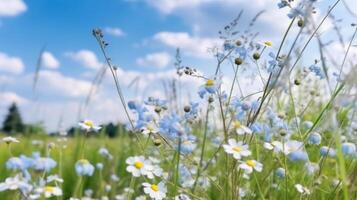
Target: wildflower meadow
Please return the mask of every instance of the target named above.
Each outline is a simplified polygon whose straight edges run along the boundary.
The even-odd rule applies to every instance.
[[[220,30],[211,30],[216,36],[217,45],[204,47],[204,58],[210,57],[211,61],[200,68],[197,63],[189,61],[185,49],[205,45],[205,41],[184,40],[189,36],[182,33],[175,41],[171,57],[170,75],[162,75],[166,82],[154,81],[149,73],[143,74],[141,80],[145,86],[144,92],[135,88],[135,76],[128,85],[122,81],[131,75],[125,72],[120,59],[114,59],[113,49],[122,44],[110,36],[108,29],[97,27],[87,30],[83,37],[89,37],[99,62],[89,88],[81,99],[80,109],[62,113],[61,120],[72,114],[79,117],[72,121],[72,128],[60,126],[55,131],[47,131],[46,125],[23,124],[20,117],[23,107],[13,104],[5,118],[1,133],[0,154],[0,199],[44,199],[159,200],[168,199],[172,200],[303,199],[357,199],[357,127],[356,48],[357,20],[355,16],[346,26],[339,25],[347,15],[354,15],[357,5],[354,1],[350,5],[342,0],[278,0],[270,2],[285,20],[274,21],[285,30],[275,39],[265,33],[271,24],[263,12],[258,12],[250,19],[238,6]],[[38,92],[36,98],[41,98],[41,81],[46,80],[42,61],[47,50],[41,50],[39,61],[34,72],[29,78],[31,87],[28,92]],[[104,115],[120,115],[122,120],[108,125],[106,120],[92,118],[109,99],[115,102]],[[105,84],[111,85],[107,96],[97,96]],[[75,96],[79,86],[73,81],[69,87]],[[166,36],[174,37],[166,32],[156,35],[153,40]],[[151,91],[155,84],[161,84],[160,93]],[[68,53],[63,55],[78,60],[81,56]],[[52,80],[47,86],[66,84]],[[139,65],[154,58],[148,57],[138,61]],[[32,111],[30,118],[34,118],[41,111]],[[235,4],[229,1],[219,1],[220,4]],[[263,31],[258,23],[266,24]],[[130,40],[127,34],[121,41]],[[114,107],[119,108],[120,112],[115,112]],[[209,24],[210,20],[205,18],[205,23]],[[337,8],[344,12],[336,12]]]

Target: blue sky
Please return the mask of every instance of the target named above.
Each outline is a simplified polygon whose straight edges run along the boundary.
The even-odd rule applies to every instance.
[[[91,81],[104,62],[96,42],[91,33],[92,29],[96,27],[102,28],[106,39],[110,44],[108,51],[114,63],[120,67],[119,72],[125,92],[129,99],[135,98],[137,91],[127,87],[134,78],[141,77],[138,85],[140,96],[162,96],[162,82],[175,78],[173,64],[176,47],[180,47],[185,64],[192,66],[209,75],[215,68],[215,60],[207,52],[207,48],[220,44],[217,31],[239,14],[239,10],[244,10],[243,19],[240,25],[243,29],[258,11],[267,10],[257,22],[256,28],[260,33],[258,41],[270,40],[277,44],[288,23],[287,10],[279,10],[275,4],[279,1],[271,0],[113,0],[94,0],[0,0],[0,98],[0,120],[2,120],[10,103],[14,100],[19,104],[26,122],[43,122],[47,129],[56,130],[61,126],[66,127],[76,122],[78,108],[88,92]],[[108,73],[102,87],[98,89],[93,101],[80,118],[91,118],[101,122],[126,120],[113,89],[113,84]],[[341,3],[333,14],[342,19],[341,26],[343,32],[349,35],[348,24],[357,21],[355,17],[347,13]],[[42,56],[43,65],[36,94],[31,90],[33,76],[40,50],[45,47],[46,56]],[[195,90],[201,83],[195,80],[183,80],[183,87],[190,88],[185,94],[196,95]],[[326,0],[319,3],[319,19],[333,1]],[[352,0],[346,0],[347,4],[356,12],[357,3]],[[63,118],[63,125],[58,125],[59,118]],[[326,30],[332,29],[327,25]]]

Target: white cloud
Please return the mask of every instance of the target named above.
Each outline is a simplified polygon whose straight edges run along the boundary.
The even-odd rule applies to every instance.
[[[42,65],[46,67],[51,69],[55,69],[59,67],[60,63],[59,62],[53,54],[49,52],[45,51],[45,53],[44,51],[41,57]]]
[[[160,32],[154,35],[154,40],[155,40],[169,47],[175,48],[179,48],[183,51],[182,52],[192,56],[201,58],[210,57],[209,53],[208,52],[209,49],[219,45],[222,42],[218,39],[214,38],[203,38],[191,36],[186,32]]]
[[[141,66],[155,67],[160,68],[164,68],[169,64],[171,59],[170,56],[171,55],[166,52],[159,52],[155,53],[148,54],[144,57],[142,58],[138,58],[136,61],[137,64]]]
[[[24,104],[28,103],[28,100],[25,98],[24,98],[13,92],[8,92],[8,91],[6,92],[2,92],[0,93],[0,97],[1,101],[0,102],[0,106],[6,106],[14,102],[21,105]]]
[[[24,69],[24,65],[21,59],[22,58],[16,57],[12,57],[7,55],[7,54],[0,52],[0,71],[2,71],[14,74],[20,74],[22,73]]]
[[[260,32],[265,37],[273,38],[271,37],[280,37],[282,33],[287,26],[288,19],[286,9],[278,9],[277,4],[266,0],[254,0],[250,1],[244,0],[145,0],[144,2],[164,15],[172,15],[181,18],[187,25],[191,27],[191,32],[195,34],[195,36],[212,36],[217,37],[217,31],[222,29],[227,24],[237,16],[240,11],[243,11],[243,15],[238,24],[238,31],[243,32],[248,27],[251,20],[257,13],[263,10],[267,11],[257,20],[254,30]]]
[[[27,9],[27,7],[25,3],[21,0],[0,0],[0,16],[7,16],[9,17],[18,15],[26,11]]]
[[[104,33],[106,33],[113,36],[118,37],[126,36],[125,35],[125,34],[123,30],[119,28],[111,27],[108,27],[104,28]]]
[[[81,64],[82,66],[93,69],[97,69],[101,67],[102,65],[103,64],[99,62],[97,57],[95,53],[89,50],[84,49],[76,52],[67,52],[66,55],[75,61]]]
[[[62,74],[56,71],[52,71],[44,70],[39,72],[40,80],[38,86],[39,89],[41,93],[47,93],[53,96],[54,95],[62,97],[81,97],[87,95],[90,89],[91,85],[92,84],[88,81],[78,79],[62,75]]]
[[[147,3],[157,9],[161,12],[165,14],[169,14],[178,9],[183,8],[192,8],[197,6],[203,3],[207,2],[211,2],[213,0],[146,0]]]

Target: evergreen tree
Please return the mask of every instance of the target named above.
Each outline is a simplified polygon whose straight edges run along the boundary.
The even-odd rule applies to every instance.
[[[13,134],[14,133],[19,133],[23,131],[24,129],[24,124],[23,124],[21,116],[17,106],[16,103],[12,103],[12,104],[9,108],[8,114],[7,115],[4,120],[2,129],[4,132]]]

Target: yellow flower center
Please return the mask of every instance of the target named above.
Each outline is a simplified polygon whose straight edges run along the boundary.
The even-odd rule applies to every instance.
[[[140,161],[136,161],[135,160],[134,165],[137,169],[141,169],[144,165],[144,163]]]
[[[210,79],[208,81],[207,79],[206,86],[213,86],[214,84],[214,80]]]
[[[191,143],[189,140],[185,140],[186,141],[182,141],[184,142],[182,143],[187,145]]]
[[[263,43],[267,46],[271,47],[273,45],[271,41],[266,41]]]
[[[246,161],[246,164],[251,167],[255,167],[256,166],[256,162],[253,160],[250,160]]]
[[[235,121],[234,124],[234,128],[238,129],[241,128],[241,123],[239,121]]]
[[[234,151],[239,153],[239,151],[240,153],[242,149],[239,147],[234,147],[233,149]]]
[[[152,125],[148,125],[147,128],[150,132],[153,132],[154,131],[154,127]]]
[[[48,193],[52,193],[54,191],[54,187],[48,186],[47,185],[44,189],[44,191]]]
[[[153,184],[152,183],[151,188],[152,190],[156,192],[160,190],[159,189],[157,185]]]
[[[85,125],[91,128],[94,126],[93,122],[88,120],[84,122]]]
[[[80,164],[89,164],[89,161],[85,159],[82,159],[78,161]]]

